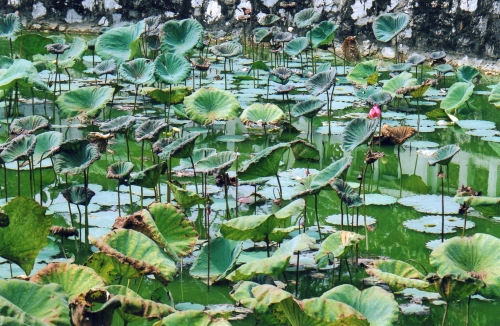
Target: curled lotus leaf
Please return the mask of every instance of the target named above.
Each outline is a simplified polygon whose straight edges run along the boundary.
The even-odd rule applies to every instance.
[[[7,325],[32,325],[36,326],[47,325],[51,325],[70,326],[69,309],[67,296],[59,284],[50,284],[42,285],[22,280],[12,279],[6,280],[0,279],[0,304],[2,307],[2,312],[0,316],[0,323]]]
[[[500,240],[492,235],[478,233],[470,237],[455,237],[446,241],[438,246],[430,255],[429,260],[431,265],[436,269],[436,273],[441,277],[448,275],[453,275],[464,278],[473,277],[482,281],[487,286],[479,288],[479,293],[487,297],[500,298],[500,262],[496,254],[500,249]]]
[[[133,230],[119,229],[97,239],[89,236],[89,240],[101,251],[107,254],[115,257],[123,263],[128,264],[142,273],[146,275],[153,275],[161,284],[166,284],[173,279],[176,273],[176,267],[174,261],[154,242],[146,236],[139,232]]]
[[[287,241],[281,244],[279,248],[272,255],[279,255],[286,254],[291,256],[298,253],[302,251],[311,250],[316,248],[316,239],[310,236],[305,233],[302,233]]]
[[[472,207],[488,218],[500,215],[500,197],[491,197],[475,195],[471,195],[468,193],[457,193],[457,195],[453,198],[455,202],[462,205],[466,204],[468,206]]]
[[[154,62],[155,68],[155,75],[158,80],[168,85],[177,84],[182,82],[187,79],[191,72],[191,64],[183,57],[179,55],[170,53],[163,53],[156,58]]]
[[[187,55],[199,42],[203,37],[203,26],[195,19],[185,19],[183,20],[170,20],[164,24],[161,30],[161,48],[164,53],[171,53],[183,56]]]
[[[263,126],[264,125],[274,124],[278,124],[284,116],[283,112],[277,105],[268,103],[264,104],[260,103],[255,103],[244,109],[240,116],[240,120],[244,123],[250,122],[255,123],[261,122]]]
[[[280,67],[270,70],[269,74],[274,77],[278,78],[278,79],[280,83],[284,83],[286,81],[291,77],[292,73],[291,69],[290,69],[286,67]]]
[[[384,42],[389,42],[396,36],[404,30],[410,21],[410,16],[405,13],[400,13],[396,14],[392,13],[388,13],[386,14],[382,14],[375,18],[372,26],[374,34],[377,40]]]
[[[253,277],[261,275],[278,275],[284,272],[288,266],[290,261],[291,255],[287,254],[280,254],[278,255],[274,255],[270,257],[247,263],[241,266],[230,274],[225,278],[233,282],[251,280]]]
[[[374,85],[378,80],[378,71],[377,69],[378,59],[368,61],[359,63],[349,72],[349,73],[345,78],[353,83],[366,87],[368,85]]]
[[[336,73],[337,73],[336,69],[331,69],[318,73],[314,75],[306,81],[306,90],[314,96],[317,96],[325,92],[328,92],[333,87],[335,87],[336,81]]]
[[[275,32],[277,33],[273,33],[273,38],[274,42],[290,42],[293,38],[293,34],[289,32]]]
[[[295,85],[291,84],[288,84],[284,85],[280,85],[276,88],[276,92],[279,94],[287,94],[294,90],[296,88]]]
[[[73,186],[63,190],[61,193],[66,200],[71,204],[87,206],[95,195],[94,191],[88,188],[81,186]]]
[[[261,28],[256,28],[251,32],[253,32],[253,36],[254,42],[258,44],[268,42],[272,41],[271,40],[273,35],[273,31],[265,27],[259,27]]]
[[[316,48],[322,45],[327,45],[332,43],[335,36],[335,32],[339,26],[330,21],[325,20],[320,23],[316,26],[310,31],[306,34],[306,38],[312,41],[312,48]]]
[[[116,162],[110,165],[108,168],[106,177],[110,179],[113,179],[122,180],[128,177],[133,170],[135,165],[131,162],[127,162],[119,161],[121,162]]]
[[[198,90],[190,96],[185,97],[184,102],[186,109],[186,113],[190,119],[199,124],[206,125],[213,123],[216,120],[231,120],[237,117],[240,106],[236,97],[230,92],[211,87],[207,88],[202,88]]]
[[[334,258],[344,258],[347,254],[350,248],[354,246],[364,239],[365,237],[358,234],[354,232],[344,231],[338,231],[331,234],[322,242],[318,252],[316,253],[315,260],[319,268],[323,268],[327,266],[329,261],[333,262]]]
[[[358,193],[348,183],[341,179],[336,179],[330,182],[330,184],[335,191],[336,191],[338,196],[344,204],[348,207],[360,207],[363,203]]]
[[[129,26],[110,29],[98,37],[95,44],[95,53],[104,60],[107,60],[114,59],[119,67],[124,61],[132,59],[135,56],[140,53],[139,41],[141,36],[145,29],[145,24],[141,21],[137,23]]]
[[[408,88],[409,87],[417,85],[417,80],[416,78],[412,78],[412,74],[408,72],[402,72],[397,76],[392,78],[384,84],[383,88],[383,92],[384,91],[388,93],[393,97],[396,97],[398,93],[396,91],[401,88],[404,87]]]
[[[351,151],[360,145],[368,142],[375,132],[378,124],[378,121],[374,119],[373,120],[361,118],[357,118],[348,123],[345,128],[342,134],[342,138],[341,145],[342,149],[346,151]]]
[[[258,23],[263,26],[270,26],[280,20],[280,17],[276,15],[272,14],[262,15],[258,20]]]
[[[132,279],[137,278],[144,275],[141,271],[128,264],[124,262],[120,261],[120,259],[112,255],[109,255],[103,252],[94,252],[88,259],[85,264],[86,266],[91,268],[102,278],[109,284],[119,278]]]
[[[192,133],[180,138],[174,140],[168,143],[168,145],[161,147],[161,151],[158,155],[161,160],[166,160],[171,157],[174,158],[186,158],[191,156],[193,152],[196,140],[200,134],[198,133]],[[153,148],[158,144],[158,140],[153,146]]]
[[[102,123],[99,128],[100,130],[104,132],[119,133],[125,133],[135,124],[136,118],[132,116],[127,115],[125,116],[121,116],[113,119],[108,122]]]
[[[398,305],[393,294],[386,291],[380,287],[374,286],[361,291],[354,286],[349,284],[343,284],[332,289],[322,294],[321,298],[329,299],[344,303],[363,314],[372,326],[389,326],[394,324],[397,322],[399,310]]]
[[[297,37],[292,40],[286,44],[284,50],[289,56],[294,57],[295,57],[301,54],[307,48],[309,44],[309,40],[305,37]]]
[[[16,34],[22,30],[22,25],[20,19],[20,17],[15,13],[10,13],[4,16],[0,16],[0,37],[5,37],[9,38],[14,41]]]
[[[135,139],[137,142],[146,140],[152,142],[156,141],[158,139],[159,135],[163,130],[167,128],[167,124],[165,123],[163,119],[159,119],[155,120],[146,120],[136,129],[135,134]]]
[[[141,171],[134,173],[133,171],[130,175],[130,178],[125,183],[129,185],[134,185],[147,188],[154,188],[159,183],[160,175],[164,173],[166,169],[166,165],[162,163],[161,164],[157,164],[149,167]]]
[[[447,55],[445,51],[436,51],[429,54],[429,58],[434,61],[436,61],[440,59],[444,59],[446,56]]]
[[[437,151],[433,153],[432,157],[429,158],[428,163],[429,165],[433,166],[437,164],[444,165],[448,165],[451,161],[454,156],[460,151],[460,147],[459,146],[455,144],[450,144],[452,145],[447,145],[440,147]]]
[[[228,169],[232,166],[236,159],[238,154],[234,152],[230,151],[223,151],[225,152],[220,152],[206,157],[198,161],[195,165],[196,170],[202,173],[215,174],[222,174],[226,173]]]
[[[57,173],[74,175],[83,173],[90,165],[100,158],[100,154],[97,146],[90,144],[88,140],[75,139],[75,140],[66,141],[61,144],[56,154],[53,156],[54,160],[54,168]]]
[[[211,62],[209,59],[202,57],[192,58],[191,61],[192,65],[194,66],[196,70],[203,71],[207,71],[209,68],[211,64]]]
[[[241,44],[237,42],[235,42],[229,41],[231,42],[227,42],[220,44],[216,45],[210,48],[211,52],[218,57],[231,58],[235,57],[241,54],[243,49]]]
[[[7,163],[15,161],[22,161],[27,160],[33,155],[35,148],[37,139],[35,135],[20,135],[10,141],[0,154],[0,158],[3,162]]]
[[[213,148],[200,148],[198,149],[194,149],[192,154],[190,158],[184,158],[180,159],[180,161],[179,168],[182,169],[191,168],[193,163],[196,163],[202,159],[212,155],[216,153],[216,150]],[[192,158],[192,162],[191,161]]]
[[[50,123],[45,117],[41,116],[34,115],[31,116],[15,119],[12,122],[10,126],[10,133],[14,135],[27,134],[31,134],[35,133],[39,130],[50,129],[51,127]]]
[[[113,59],[108,59],[110,60],[105,60],[96,65],[93,69],[93,73],[100,76],[100,75],[109,74],[115,74],[117,70],[117,66],[115,60]]]
[[[231,325],[228,321],[223,318],[216,318],[212,316],[207,312],[192,310],[187,310],[185,311],[178,311],[162,319],[161,321],[154,324],[156,326],[181,325],[186,323],[188,320],[190,325],[205,326],[229,326]]]
[[[100,287],[106,285],[105,281],[91,268],[79,265],[66,263],[49,263],[46,267],[39,271],[30,278],[30,282],[41,284],[46,284],[55,283],[61,285],[64,291],[71,300],[83,292],[85,292],[94,287]]]
[[[407,58],[406,62],[412,65],[412,66],[416,66],[424,63],[426,59],[426,57],[420,54],[416,53],[414,53]]]
[[[471,83],[476,79],[477,79],[481,78],[480,71],[476,68],[472,66],[464,65],[466,66],[460,66],[457,70],[457,80],[460,82],[466,82]]]
[[[476,277],[453,274],[444,275],[443,277],[440,277],[436,274],[430,274],[425,278],[430,283],[430,287],[440,294],[442,299],[447,302],[452,302],[466,298],[474,294],[483,287],[485,287],[485,283]]]
[[[319,151],[314,145],[307,142],[301,139],[291,141],[290,146],[293,154],[296,160],[308,160],[319,161],[320,159],[320,155]]]
[[[17,83],[18,87],[29,88],[34,87],[45,92],[49,92],[50,90],[47,84],[43,81],[33,63],[30,61],[22,59],[15,59],[12,64],[5,69],[0,69],[0,90],[6,90],[13,89]]]
[[[444,74],[455,71],[454,70],[454,67],[452,65],[448,64],[442,64],[435,67],[433,68],[440,73]]]
[[[315,23],[319,20],[320,16],[320,14],[313,9],[315,8],[308,8],[300,11],[294,15],[294,22],[297,26],[299,28],[303,28],[312,26]]]
[[[52,53],[44,55],[36,54],[32,57],[35,62],[39,61],[45,64],[49,69],[54,70],[56,66],[55,63],[57,60],[58,67],[65,68],[70,68],[74,66],[76,62],[80,61],[84,53],[87,49],[87,44],[84,39],[78,37],[74,37],[68,49],[59,54]],[[65,47],[69,45],[61,44]]]
[[[192,192],[177,184],[176,183],[167,181],[167,185],[168,184],[174,196],[175,200],[181,207],[185,208],[189,208],[195,205],[204,205],[208,202],[212,202],[212,200],[201,196],[194,192]]]
[[[392,97],[390,93],[383,91],[381,91],[370,95],[365,101],[371,105],[379,105],[379,106],[388,104],[392,101]]]
[[[498,83],[498,84],[494,86],[488,98],[488,101],[493,104],[496,108],[500,108],[500,83]]]
[[[101,112],[106,106],[108,102],[112,100],[114,89],[109,86],[98,87],[94,86],[89,86],[87,87],[83,87],[64,93],[57,98],[56,103],[59,110],[59,113],[62,118],[71,118],[78,117],[79,120],[83,121],[92,120],[98,117]]]
[[[388,65],[388,69],[392,72],[406,72],[410,70],[412,66],[410,63],[398,63],[396,64],[390,64]]]
[[[84,297],[80,296],[69,303],[71,318],[71,325],[87,325],[85,324],[94,325],[111,325],[113,319],[114,311],[122,305],[119,299],[113,297],[108,301],[104,304],[97,310],[90,310],[89,308],[90,304],[86,301]]]
[[[110,133],[109,134],[105,134],[98,132],[89,132],[87,136],[87,138],[90,142],[90,143],[95,145],[98,149],[101,154],[106,153],[109,140],[110,139],[115,137],[115,135]]]
[[[54,44],[49,44],[45,46],[46,49],[49,53],[54,54],[62,54],[71,47],[69,46],[71,45],[58,43],[52,43]]]
[[[417,130],[412,127],[406,126],[398,126],[392,127],[388,125],[384,125],[382,128],[381,132],[383,137],[386,137],[390,139],[393,143],[397,145],[401,145],[407,141],[405,140],[407,140],[417,133]]]
[[[405,262],[397,260],[393,260],[376,260],[365,270],[368,274],[386,283],[393,292],[401,291],[406,288],[413,288],[424,289],[428,287],[429,283],[425,280],[425,276],[412,266]]]
[[[120,77],[126,81],[136,85],[146,84],[150,84],[154,81],[155,67],[155,63],[148,59],[143,58],[140,58],[129,61],[123,62],[119,69],[119,73]]]
[[[292,107],[291,114],[292,116],[297,117],[303,116],[308,118],[312,118],[316,116],[319,111],[328,103],[318,98],[310,98],[310,99],[297,103]]]
[[[263,177],[276,175],[278,173],[280,160],[285,151],[290,147],[290,143],[279,143],[279,144],[269,147],[265,149],[258,153],[239,169],[238,173],[238,177],[242,180],[250,180],[257,179]]]

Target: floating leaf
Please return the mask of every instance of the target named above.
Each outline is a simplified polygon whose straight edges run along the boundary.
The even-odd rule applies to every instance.
[[[417,211],[422,213],[433,214],[441,214],[442,205],[441,202],[441,196],[437,195],[418,195],[416,196],[412,196],[399,199],[398,202],[399,204],[412,207]],[[450,196],[444,196],[444,214],[457,214],[459,210],[459,206]]]
[[[429,215],[416,219],[408,220],[402,223],[404,226],[412,230],[419,232],[431,233],[435,234],[446,233],[452,233],[456,232],[457,227],[463,228],[464,224],[464,219],[451,216],[444,216],[444,228],[442,227],[442,223],[441,216],[437,215]],[[466,225],[466,229],[473,228],[475,225],[472,221],[467,221]]]

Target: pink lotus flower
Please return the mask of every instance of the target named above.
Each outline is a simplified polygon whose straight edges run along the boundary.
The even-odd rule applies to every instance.
[[[382,113],[380,108],[376,105],[374,105],[369,112],[368,117],[371,119],[373,119],[381,117]]]

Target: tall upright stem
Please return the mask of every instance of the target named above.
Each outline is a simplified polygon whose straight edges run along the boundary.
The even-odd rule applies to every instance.
[[[445,326],[445,323],[448,311],[449,305],[448,301],[447,303],[446,301],[445,311],[443,316],[442,325],[443,326]]]
[[[445,178],[441,177],[442,199],[442,228],[441,237],[441,241],[444,242],[444,226],[445,222],[444,213],[444,179]],[[440,164],[440,174],[442,174],[442,167]],[[448,309],[448,304],[447,307]]]
[[[322,235],[320,227],[318,212],[318,198],[317,200],[318,195],[314,195],[315,201],[315,212],[317,224],[319,237],[320,242],[322,239]]]

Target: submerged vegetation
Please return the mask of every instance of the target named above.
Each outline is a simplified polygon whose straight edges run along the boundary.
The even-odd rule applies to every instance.
[[[354,36],[347,39],[340,55],[334,47],[336,25],[309,8],[296,13],[293,20],[300,33],[282,32],[280,17],[270,14],[257,20],[260,26],[249,32],[243,26],[243,39],[223,32],[207,32],[196,19],[161,21],[161,17],[151,17],[130,26],[109,29],[95,39],[39,35],[25,34],[15,13],[0,18],[2,54],[0,58],[0,93],[2,117],[0,243],[0,325],[96,325],[127,324],[181,325],[335,325],[452,324],[494,325],[493,305],[500,296],[500,230],[500,197],[496,197],[500,132],[495,129],[500,98],[500,85],[487,80],[476,67],[448,65],[443,51],[407,56],[398,52],[398,36],[410,22],[407,14],[383,14],[374,21],[373,30],[378,41],[395,43],[396,63],[374,59],[361,61]],[[479,155],[490,174],[466,167]],[[251,12],[246,10],[240,21],[250,20]]]

